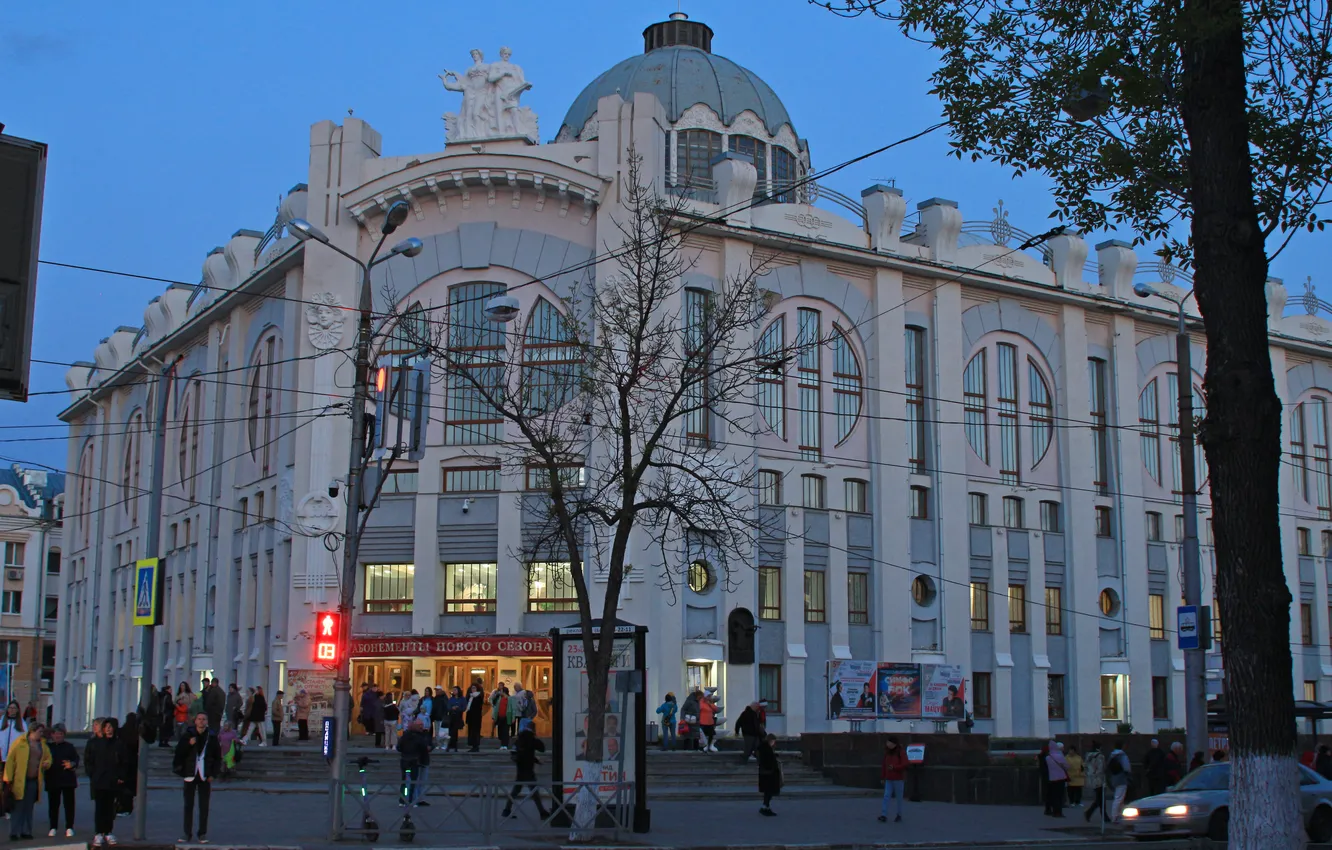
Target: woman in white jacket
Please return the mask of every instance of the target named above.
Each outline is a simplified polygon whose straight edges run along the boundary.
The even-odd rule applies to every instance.
[[[3,763],[7,761],[10,750],[14,743],[24,737],[27,731],[27,724],[23,721],[20,704],[16,701],[11,701],[0,719],[0,770],[3,770]],[[8,815],[4,816],[8,819]]]

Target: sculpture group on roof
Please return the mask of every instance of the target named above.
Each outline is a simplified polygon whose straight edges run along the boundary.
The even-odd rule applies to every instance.
[[[537,117],[531,109],[520,105],[520,97],[533,86],[526,81],[521,67],[509,61],[512,53],[508,47],[501,47],[499,62],[486,63],[481,49],[471,50],[473,65],[463,72],[446,70],[439,76],[446,90],[460,92],[464,98],[458,113],[445,113],[446,144],[501,139],[521,138],[535,144],[538,138]]]

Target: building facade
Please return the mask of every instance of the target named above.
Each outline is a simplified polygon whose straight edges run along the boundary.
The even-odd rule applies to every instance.
[[[143,677],[195,682],[202,676],[331,695],[331,674],[312,661],[313,613],[337,605],[346,473],[356,268],[335,252],[287,233],[292,218],[308,219],[340,249],[368,260],[390,204],[404,199],[412,212],[394,236],[422,239],[423,253],[389,260],[374,271],[375,309],[455,305],[454,325],[484,337],[483,299],[508,291],[520,302],[519,328],[561,309],[573,280],[586,273],[599,288],[617,285],[611,263],[591,263],[613,230],[630,149],[642,157],[644,178],[664,193],[687,194],[698,218],[683,247],[692,257],[685,285],[705,292],[761,252],[771,306],[758,345],[815,337],[831,340],[756,389],[755,508],[772,532],[759,539],[751,569],[729,584],[685,568],[676,594],[633,572],[623,590],[621,618],[648,626],[649,701],[696,684],[718,686],[730,711],[763,697],[774,732],[828,730],[826,663],[837,658],[962,665],[977,732],[1037,736],[1131,722],[1137,730],[1183,726],[1183,658],[1170,638],[1180,597],[1180,502],[1172,303],[1133,296],[1135,281],[1181,298],[1190,284],[1184,271],[1140,259],[1128,245],[1059,234],[1032,247],[1000,203],[993,217],[967,218],[954,202],[932,197],[908,212],[900,189],[873,185],[855,199],[807,182],[811,149],[775,93],[753,73],[713,53],[711,29],[678,15],[644,31],[644,52],[614,66],[578,93],[550,144],[534,144],[535,117],[518,102],[528,83],[507,55],[444,82],[465,97],[443,150],[385,157],[381,136],[357,117],[311,127],[309,176],[289,192],[268,232],[241,230],[207,256],[198,287],[173,286],[146,308],[143,328],[119,327],[67,375],[74,506],[60,600],[57,714],[76,723],[133,706]],[[551,696],[549,630],[577,619],[565,563],[524,563],[512,549],[530,530],[523,499],[540,496],[540,482],[488,455],[485,447],[516,435],[458,391],[440,388],[422,459],[395,468],[371,517],[357,576],[353,679],[395,689],[516,679],[537,692],[545,724]],[[1282,499],[1297,696],[1332,696],[1327,563],[1332,537],[1327,401],[1332,395],[1332,325],[1312,315],[1283,317],[1286,289],[1275,279],[1268,286],[1273,367],[1291,423]],[[156,378],[170,364],[162,549],[168,568],[153,671],[141,669],[129,567],[143,552]],[[738,608],[758,622],[754,664],[730,660],[725,625]],[[1200,467],[1205,599],[1213,596],[1205,467]],[[1207,351],[1195,333],[1194,382],[1200,388]]]
[[[0,596],[0,664],[4,677],[4,699],[17,701],[25,707],[34,702],[42,719],[52,702],[57,653],[56,644],[63,548],[64,474],[10,464],[0,468],[0,546],[3,550],[2,592]]]

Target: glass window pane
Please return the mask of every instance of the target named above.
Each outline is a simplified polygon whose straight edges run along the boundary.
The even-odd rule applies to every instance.
[[[364,610],[368,613],[409,613],[413,610],[414,592],[414,564],[371,564],[365,566],[365,577]]]
[[[759,571],[759,619],[778,620],[782,619],[781,592],[781,572],[779,567],[771,566],[760,566]]]
[[[825,572],[817,570],[805,570],[804,578],[805,621],[811,623],[826,623]]]
[[[577,596],[570,562],[535,562],[528,565],[528,610],[534,612],[566,612],[578,610]]]
[[[782,359],[785,353],[784,317],[779,317],[770,324],[760,338],[757,352],[759,360],[756,393],[756,401],[765,422],[777,437],[786,439],[786,374]]]
[[[969,444],[981,461],[988,464],[987,399],[986,349],[982,349],[974,355],[964,372],[964,414],[965,428]]]
[[[909,447],[908,461],[911,473],[924,473],[926,464],[925,381],[925,330],[915,327],[906,327],[905,379],[907,424]]]
[[[505,335],[502,326],[488,320],[484,314],[485,302],[506,290],[505,285],[494,283],[471,283],[449,288],[448,333],[447,347],[454,364],[449,370],[447,402],[445,408],[445,443],[452,445],[469,445],[493,442],[500,438],[502,419],[496,410],[485,400],[479,387],[499,387],[504,375],[504,353]]]
[[[1012,485],[1019,483],[1021,477],[1018,415],[1019,409],[1018,394],[1017,351],[1015,345],[1000,343],[996,346],[997,352],[998,382],[997,395],[997,413],[1000,441],[1000,476],[1004,483]]]
[[[446,592],[445,613],[490,613],[496,611],[496,585],[497,565],[493,563],[454,563],[443,565],[446,581]]]
[[[860,368],[851,344],[841,329],[834,326],[832,338],[834,410],[838,445],[848,438],[859,418],[862,405],[862,380]]]
[[[870,624],[869,611],[869,573],[852,571],[848,575],[849,623],[853,625],[866,625]]]
[[[821,389],[819,312],[801,307],[797,312],[797,326],[798,330],[797,379],[800,430],[799,437],[799,451],[802,460],[821,460]]]

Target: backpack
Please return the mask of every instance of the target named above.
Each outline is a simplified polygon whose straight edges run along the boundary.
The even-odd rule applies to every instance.
[[[525,719],[535,719],[538,713],[536,704],[534,699],[525,690],[521,710],[521,717]]]
[[[1106,770],[1107,774],[1111,776],[1117,776],[1125,772],[1123,766],[1121,759],[1116,755],[1112,755],[1107,765]]]

